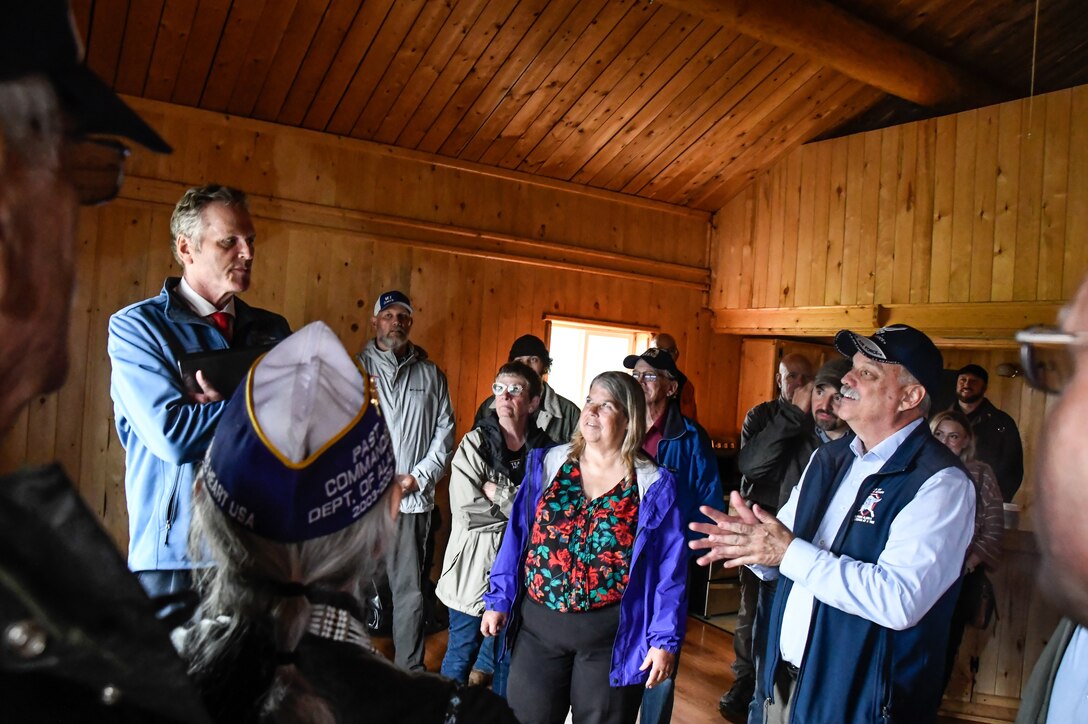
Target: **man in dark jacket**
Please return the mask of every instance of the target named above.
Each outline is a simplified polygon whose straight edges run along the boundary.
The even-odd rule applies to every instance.
[[[957,371],[956,402],[951,409],[959,409],[969,418],[975,438],[976,454],[978,459],[989,464],[993,469],[1005,502],[1010,502],[1022,483],[1024,470],[1022,441],[1015,421],[1008,414],[994,406],[985,396],[988,385],[988,372],[978,364],[969,364]]]
[[[755,406],[747,413],[742,429],[737,467],[742,474],[741,491],[745,499],[773,512],[785,501],[816,446],[814,427],[809,412],[812,395],[812,364],[801,354],[788,354],[781,359],[775,379],[780,393],[776,399]],[[735,677],[733,686],[719,699],[719,712],[729,720],[744,720],[755,689],[753,630],[760,586],[758,578],[745,567],[739,573],[741,600],[734,637],[735,660],[732,669]]]
[[[678,397],[684,377],[675,364],[675,359],[666,349],[650,348],[641,355],[630,355],[624,359],[624,364],[640,384],[645,395],[647,432],[643,446],[644,450],[675,476],[680,510],[685,523],[708,520],[698,512],[700,504],[719,510],[724,509],[724,498],[716,463],[707,434],[699,424],[682,415]],[[670,677],[644,693],[640,719],[643,724],[667,723],[671,720],[677,664]],[[696,537],[688,531],[689,539]]]
[[[786,505],[774,516],[734,495],[735,517],[704,509],[717,523],[691,525],[709,537],[692,542],[694,548],[712,550],[698,560],[701,565],[724,559],[726,566],[750,565],[761,579],[779,581],[767,630],[766,657],[756,684],[764,720],[872,724],[888,721],[934,722],[943,690],[943,668],[927,665],[943,656],[967,549],[974,530],[975,489],[959,458],[933,438],[925,422],[931,391],[938,388],[943,367],[942,355],[924,333],[906,325],[892,325],[868,337],[845,330],[836,335],[836,348],[852,357],[852,367],[842,381],[839,415],[856,435],[818,447]]]
[[[119,193],[127,147],[94,135],[125,136],[155,152],[170,152],[170,147],[83,64],[82,48],[66,1],[39,0],[7,4],[0,28],[0,250],[0,371],[5,382],[0,393],[0,430],[8,430],[29,401],[59,389],[68,370],[69,316],[76,276],[78,206],[107,202]],[[115,546],[57,464],[23,469],[0,479],[0,627],[4,633],[0,656],[0,689],[6,722],[201,722],[207,719],[159,620]]]

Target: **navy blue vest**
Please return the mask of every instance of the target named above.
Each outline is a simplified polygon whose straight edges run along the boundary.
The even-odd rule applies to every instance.
[[[790,721],[808,724],[895,722],[923,723],[933,721],[940,703],[949,623],[961,583],[957,581],[915,626],[898,632],[815,600],[808,641],[791,708]],[[856,500],[829,551],[874,564],[884,550],[893,520],[914,497],[922,484],[936,473],[949,467],[964,468],[958,457],[933,438],[924,422],[905,439],[879,472],[863,481]],[[796,536],[810,542],[815,536],[823,515],[854,459],[847,438],[821,446],[812,460],[801,491],[793,531]],[[760,695],[772,697],[774,673],[780,659],[780,633],[785,604],[794,582],[783,575],[779,580],[769,624],[765,667],[760,673]],[[965,556],[966,550],[948,554]]]

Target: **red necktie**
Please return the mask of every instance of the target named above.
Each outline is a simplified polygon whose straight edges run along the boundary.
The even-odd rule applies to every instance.
[[[211,314],[207,317],[212,324],[220,331],[229,343],[231,340],[231,315],[218,311]]]

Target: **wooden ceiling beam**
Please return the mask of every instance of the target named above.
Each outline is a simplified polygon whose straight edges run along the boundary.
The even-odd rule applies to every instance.
[[[863,21],[825,0],[659,0],[663,4],[736,30],[753,38],[808,57],[855,79],[922,106],[942,108],[962,107],[967,104],[988,104],[1008,100],[1009,94],[965,71],[941,60]]]

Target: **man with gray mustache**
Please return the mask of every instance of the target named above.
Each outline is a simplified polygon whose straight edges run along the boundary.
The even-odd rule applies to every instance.
[[[799,387],[789,400],[780,399],[754,408],[746,421],[759,420],[761,408],[771,407],[775,412],[745,447],[745,475],[776,481],[778,500],[774,510],[785,504],[815,450],[850,433],[849,427],[838,415],[841,379],[851,368],[850,360],[838,356],[822,365],[812,380]],[[755,679],[761,667],[771,602],[774,596],[776,580],[763,581],[746,569],[742,570],[750,575],[741,579],[743,586],[752,586],[757,590],[754,599],[747,601],[738,613],[735,648],[749,656],[748,669],[750,678],[747,683],[738,675],[733,687],[719,699],[719,713],[730,722],[748,722],[755,686]],[[742,647],[738,642],[745,626],[748,644]],[[756,701],[755,706],[761,708],[762,702]]]
[[[689,545],[709,551],[698,560],[703,566],[722,559],[727,566],[749,565],[763,580],[779,580],[768,624],[765,658],[756,687],[763,721],[865,724],[885,721],[934,722],[943,690],[942,668],[926,665],[943,657],[967,550],[974,528],[975,489],[957,457],[933,438],[924,422],[930,407],[930,392],[939,386],[944,361],[927,335],[905,324],[881,328],[869,338],[843,329],[834,339],[837,349],[852,359],[852,368],[843,378],[839,415],[856,434],[819,447],[777,519],[757,505],[750,508],[734,493],[735,517],[702,508],[715,524],[692,523],[691,528],[708,536]]]

